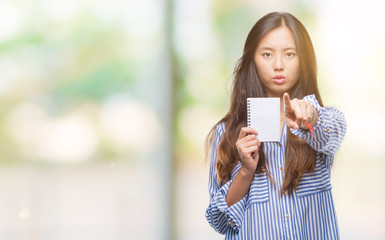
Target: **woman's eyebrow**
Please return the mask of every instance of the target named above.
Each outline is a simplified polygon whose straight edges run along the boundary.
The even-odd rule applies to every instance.
[[[289,47],[282,49],[286,51],[289,50],[296,50],[296,48],[294,47]]]
[[[265,46],[258,49],[259,50],[263,50],[261,51],[266,50],[272,51],[275,49],[270,47]],[[288,47],[283,49],[284,51],[291,50],[296,50],[296,48],[294,47]]]
[[[262,47],[257,50],[268,50],[272,51],[274,49],[270,47]]]

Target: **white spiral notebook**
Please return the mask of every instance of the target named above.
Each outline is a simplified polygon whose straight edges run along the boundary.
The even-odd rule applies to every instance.
[[[257,136],[260,142],[271,142],[280,141],[280,98],[247,98],[248,127],[251,127],[258,131],[258,135]]]

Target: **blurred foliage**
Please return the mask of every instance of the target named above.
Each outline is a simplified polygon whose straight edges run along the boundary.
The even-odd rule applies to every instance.
[[[39,15],[40,9],[36,8],[35,16],[29,21],[20,20],[21,23],[14,35],[0,41],[0,69],[3,73],[3,77],[0,95],[0,163],[19,163],[40,159],[31,153],[29,157],[25,155],[29,148],[10,135],[9,123],[11,115],[22,106],[31,104],[43,109],[52,124],[67,116],[83,105],[99,110],[103,102],[116,95],[122,94],[129,96],[135,94],[135,79],[142,68],[138,68],[140,60],[127,52],[127,43],[134,42],[119,22],[119,16],[115,17],[116,24],[107,24],[98,16],[87,10],[79,11],[71,18],[66,20],[54,19],[43,13]],[[132,150],[127,149],[125,154],[116,150],[116,146],[107,139],[97,130],[101,140],[96,151],[91,158],[96,160],[101,159],[127,158]],[[83,111],[83,117],[89,121],[99,115],[91,112]],[[28,14],[23,19],[33,12],[21,10],[24,3],[19,3],[20,11]],[[95,127],[100,123],[94,122]]]

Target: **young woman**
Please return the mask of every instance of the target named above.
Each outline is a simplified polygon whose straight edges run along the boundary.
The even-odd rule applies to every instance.
[[[208,135],[206,143],[206,151],[211,147],[210,160],[209,191],[211,196],[209,205],[206,211],[206,217],[210,225],[218,232],[226,235],[224,239],[261,239],[266,240],[293,239],[339,239],[338,225],[331,190],[330,175],[334,156],[344,137],[346,130],[346,123],[343,113],[333,107],[324,107],[317,87],[316,60],[311,40],[304,26],[293,15],[275,12],[262,17],[252,28],[245,43],[243,55],[234,72],[234,79],[229,112],[215,125]],[[247,128],[247,97],[279,97],[281,101],[281,142],[258,142],[258,129]],[[308,129],[310,123],[312,131]]]

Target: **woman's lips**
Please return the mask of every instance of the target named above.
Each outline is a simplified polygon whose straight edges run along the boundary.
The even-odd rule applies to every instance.
[[[274,77],[273,80],[275,83],[279,84],[283,84],[286,80],[286,78],[285,77],[281,75],[278,75]]]

